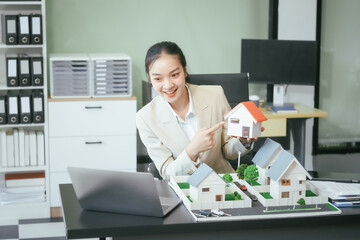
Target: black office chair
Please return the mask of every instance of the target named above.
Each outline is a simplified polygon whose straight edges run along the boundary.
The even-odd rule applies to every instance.
[[[238,103],[250,100],[249,99],[249,88],[248,84],[249,80],[249,73],[235,73],[233,74],[189,74],[190,83],[200,85],[220,85],[223,87],[225,95],[231,107],[231,108],[235,107]]]

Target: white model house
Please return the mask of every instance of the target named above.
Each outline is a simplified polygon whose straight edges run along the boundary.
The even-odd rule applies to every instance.
[[[262,185],[269,185],[270,183],[270,177],[268,177],[267,172],[273,163],[279,153],[282,149],[281,145],[278,143],[269,138],[267,138],[262,146],[257,152],[255,156],[253,157],[252,161],[256,166],[258,170],[259,174],[258,182]]]
[[[190,186],[190,197],[193,201],[202,202],[208,202],[225,201],[225,190],[226,182],[211,168],[207,164],[203,163],[188,179],[188,182]]]
[[[283,149],[281,145],[270,139],[267,139],[252,160],[258,168],[259,174],[259,184],[270,185],[270,195],[275,199],[289,199],[288,203],[293,203],[306,196],[306,177],[311,178],[311,177],[301,164],[297,160],[293,155]]]
[[[224,116],[224,119],[228,121],[228,130],[227,134],[231,136],[236,136],[249,138],[253,138],[261,135],[261,122],[268,120],[257,107],[254,102],[250,101],[240,103]]]
[[[273,198],[284,199],[288,199],[291,201],[297,201],[301,198],[305,198],[306,190],[306,179],[307,175],[311,180],[311,177],[301,164],[297,160],[293,155],[286,151],[282,150],[277,157],[275,161],[270,168],[267,173],[270,179],[270,194]]]

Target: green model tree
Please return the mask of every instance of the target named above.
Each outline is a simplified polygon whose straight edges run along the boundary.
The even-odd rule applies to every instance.
[[[241,200],[242,199],[240,194],[236,191],[233,193],[232,192],[232,196],[234,200]]]
[[[240,164],[240,165],[237,169],[236,171],[237,173],[238,178],[240,179],[244,179],[244,172],[245,170],[248,166],[248,164]]]
[[[302,198],[301,198],[296,202],[300,205],[306,205],[306,203],[304,199]]]
[[[223,178],[223,180],[227,183],[232,183],[233,181],[233,179],[231,175],[229,174],[231,173],[225,173],[222,178]]]
[[[257,167],[255,165],[251,165],[247,167],[244,172],[244,177],[247,182],[249,182],[250,185],[253,185],[258,179],[259,175]]]

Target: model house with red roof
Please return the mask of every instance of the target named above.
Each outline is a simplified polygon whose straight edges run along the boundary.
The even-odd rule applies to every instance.
[[[228,121],[228,130],[227,134],[231,136],[235,136],[248,138],[252,138],[257,137],[261,135],[261,123],[267,119],[255,104],[254,102],[250,101],[246,102],[242,102],[240,103],[224,116],[224,119]]]

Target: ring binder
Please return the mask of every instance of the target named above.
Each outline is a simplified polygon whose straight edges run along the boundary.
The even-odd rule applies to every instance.
[[[44,99],[43,98],[43,94],[42,90],[33,90],[32,95],[32,115],[33,123],[43,123],[44,121],[44,108],[43,103]]]
[[[8,57],[10,58],[6,58],[7,68],[7,86],[10,87],[14,87],[19,85],[18,78],[18,73],[17,68],[18,62],[18,58]]]
[[[6,116],[6,97],[7,91],[0,91],[0,125],[6,124],[7,121]]]
[[[16,15],[4,15],[5,27],[5,44],[8,45],[17,45],[18,43],[17,23],[18,19],[17,21],[18,16]]]
[[[43,84],[43,58],[41,57],[32,57],[30,58],[31,72],[31,84],[34,86],[42,86]]]
[[[31,99],[30,101],[31,95],[31,90],[22,90],[19,95],[20,101],[19,107],[20,123],[31,123]]]
[[[19,91],[9,91],[7,95],[7,120],[8,124],[18,124],[19,122],[18,99]]]
[[[18,43],[21,44],[30,44],[30,39],[29,20],[29,16],[27,15],[19,15],[18,18]]]
[[[28,57],[19,57],[18,62],[19,60],[19,82],[20,86],[31,86],[30,71],[30,58]]]
[[[41,44],[43,43],[42,38],[42,15],[36,14],[32,15],[30,15],[31,23],[30,22],[31,30],[31,43],[34,44]]]

